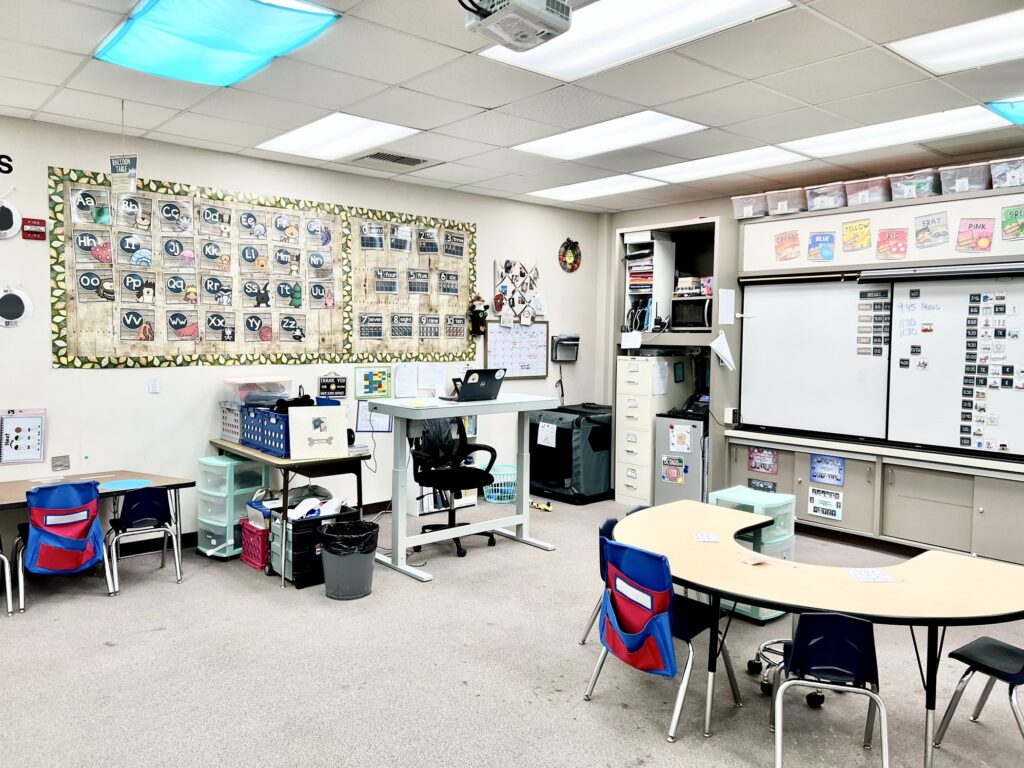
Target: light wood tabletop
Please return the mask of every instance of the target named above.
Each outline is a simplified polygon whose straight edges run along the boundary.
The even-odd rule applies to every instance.
[[[638,511],[621,520],[614,529],[615,540],[667,556],[674,579],[683,585],[731,599],[790,612],[833,611],[862,617],[878,623],[921,625],[975,625],[1024,619],[1024,567],[1016,565],[940,551],[927,551],[901,564],[877,569],[892,578],[891,582],[857,581],[848,568],[786,561],[758,555],[763,562],[755,565],[747,564],[754,554],[735,541],[736,534],[769,524],[770,518],[687,500]],[[714,534],[720,541],[712,543],[698,541],[695,534]]]
[[[210,444],[218,449],[236,456],[248,458],[266,463],[279,469],[292,469],[330,463],[365,460],[371,456],[370,451],[363,449],[354,451],[345,456],[296,460],[288,458],[280,458],[253,448],[219,438],[210,440]]]
[[[0,510],[26,507],[26,492],[35,487],[60,483],[86,482],[92,480],[101,484],[100,493],[101,498],[120,495],[126,491],[120,490],[104,490],[102,485],[119,481],[142,480],[149,480],[149,487],[162,488],[170,490],[195,486],[196,480],[126,470],[112,470],[105,472],[97,472],[69,475],[42,476],[38,478],[0,482]]]

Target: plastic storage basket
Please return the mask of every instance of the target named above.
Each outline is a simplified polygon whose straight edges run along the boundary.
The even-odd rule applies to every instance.
[[[713,492],[708,495],[708,503],[712,505],[732,508],[773,518],[773,524],[761,530],[761,541],[765,545],[782,541],[793,537],[795,529],[795,497],[791,494],[765,492],[741,486],[737,486]],[[740,539],[753,540],[749,535],[741,535]]]
[[[515,465],[499,464],[492,468],[491,473],[494,478],[494,482],[483,489],[484,497],[486,501],[494,503],[513,503],[517,496],[517,469]]]
[[[270,529],[257,527],[247,519],[243,519],[241,523],[242,535],[242,550],[240,560],[256,570],[263,571],[266,565],[269,553],[269,541]]]
[[[239,443],[241,436],[241,411],[242,407],[239,403],[228,401],[222,401],[220,404],[221,422],[221,438],[232,442]]]

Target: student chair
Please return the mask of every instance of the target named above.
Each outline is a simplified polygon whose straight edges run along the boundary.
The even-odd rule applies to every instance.
[[[613,531],[618,519],[610,518],[604,521],[599,530],[599,565],[602,584],[607,583],[607,567],[604,549],[603,540],[614,540]],[[581,645],[585,645],[591,631],[598,618],[604,599],[604,591],[603,589],[589,619],[579,643]]]
[[[167,544],[169,538],[171,543],[177,583],[181,583],[182,579],[179,544],[174,530],[172,514],[166,490],[151,488],[144,488],[126,493],[118,513],[110,522],[110,527],[105,537],[110,559],[114,594],[119,594],[119,577],[118,562],[120,558],[120,543],[122,539],[162,533],[160,569],[165,567]]]
[[[787,690],[794,687],[831,690],[866,695],[870,701],[864,736],[864,748],[871,748],[876,710],[880,721],[883,768],[889,768],[887,713],[884,703],[878,694],[878,671],[872,624],[868,621],[835,613],[809,613],[801,616],[791,645],[786,648],[784,670],[788,678],[777,688],[774,703],[776,768],[783,767],[783,699]]]
[[[478,492],[495,481],[490,472],[497,458],[495,448],[481,444],[468,444],[465,427],[461,418],[423,420],[421,437],[410,438],[414,480],[422,486],[427,487],[440,494],[448,516],[447,523],[422,525],[421,533],[455,528],[466,524],[457,522],[455,505],[464,490],[476,488]],[[488,452],[490,459],[484,469],[466,465],[466,458],[476,452]],[[462,558],[467,554],[459,538],[453,538],[457,555]],[[494,534],[487,531],[474,534],[487,537],[489,546],[495,546]],[[420,551],[421,546],[415,546],[413,551]]]
[[[1019,729],[1024,737],[1024,717],[1017,696],[1017,689],[1024,684],[1024,650],[990,637],[981,637],[968,644],[951,652],[949,657],[966,664],[968,668],[961,678],[935,735],[934,746],[939,747],[965,689],[977,671],[988,677],[986,684],[970,719],[977,722],[994,685],[998,681],[1008,684],[1008,696],[1012,712]]]
[[[7,611],[8,616],[13,615],[12,584],[12,580],[10,563],[4,553],[2,539],[0,537],[0,568],[2,568],[2,576],[4,583]]]
[[[693,639],[706,630],[717,631],[719,617],[709,605],[675,594],[668,561],[665,556],[603,538],[602,544],[606,566],[606,588],[603,596],[599,620],[602,649],[584,696],[589,702],[609,652],[630,666],[650,674],[674,678],[678,669],[673,638],[678,638],[686,644],[687,656],[667,736],[669,742],[675,741],[694,658]],[[741,707],[741,700],[727,645],[720,633],[722,653],[735,705]]]
[[[19,576],[18,584],[19,612],[25,611],[25,571],[41,575],[70,574],[85,571],[102,561],[109,595],[113,596],[114,592],[98,515],[98,483],[93,481],[36,487],[26,493],[29,521],[18,526],[19,536],[14,544]]]

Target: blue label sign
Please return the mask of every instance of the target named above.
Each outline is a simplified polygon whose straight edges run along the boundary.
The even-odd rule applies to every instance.
[[[814,483],[838,486],[845,486],[845,459],[840,457],[816,454],[811,454],[810,461],[810,481]]]

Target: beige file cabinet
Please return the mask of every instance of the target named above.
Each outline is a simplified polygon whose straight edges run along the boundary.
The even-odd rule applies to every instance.
[[[617,361],[615,413],[615,489],[617,502],[629,505],[649,505],[653,503],[653,484],[659,468],[654,453],[654,417],[672,408],[681,406],[692,390],[693,383],[689,381],[678,383],[674,381],[673,368],[683,358],[673,357],[636,357],[620,356]],[[654,367],[660,362],[667,363],[667,381],[664,394],[655,394],[657,378]]]

